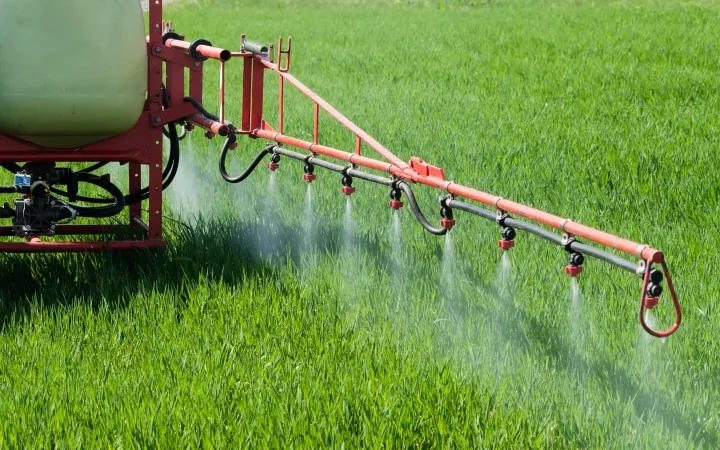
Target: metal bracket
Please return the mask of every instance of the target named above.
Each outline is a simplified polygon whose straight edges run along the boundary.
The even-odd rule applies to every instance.
[[[570,246],[573,242],[577,242],[576,236],[570,233],[565,233],[564,232],[563,237],[561,244],[564,247],[566,251],[571,252],[572,252]]]
[[[276,61],[278,71],[284,73],[290,71],[291,53],[291,45],[292,41],[291,37],[288,37],[287,45],[287,49],[284,50],[282,44],[282,37],[278,37],[277,54],[277,63]],[[282,55],[286,55],[285,62],[285,66],[282,66]]]

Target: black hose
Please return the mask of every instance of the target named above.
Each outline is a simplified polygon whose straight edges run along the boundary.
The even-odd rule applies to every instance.
[[[235,134],[231,133],[226,140],[221,152],[219,163],[219,168],[222,178],[229,183],[238,183],[243,181],[251,174],[266,155],[272,153],[271,147],[267,147],[257,154],[248,167],[237,177],[231,177],[226,170],[226,159],[229,148],[237,139]]]
[[[79,171],[81,173],[89,173],[99,169],[109,164],[109,161],[103,161],[94,164],[90,166]]]
[[[172,182],[176,176],[179,165],[180,152],[176,124],[171,122],[169,129],[171,147],[168,162],[162,174],[163,181],[162,186],[162,190],[165,190]],[[125,196],[126,205],[133,204],[145,200],[149,198],[150,187],[149,186],[142,189],[136,193]]]
[[[12,193],[23,192],[16,186],[9,185],[5,186],[0,186],[0,193]]]
[[[218,116],[207,111],[201,103],[191,97],[187,96],[182,100],[185,102],[191,103],[194,107],[200,111],[204,116],[210,119],[216,121],[220,121]]]
[[[13,173],[17,173],[21,171],[22,170],[20,166],[18,164],[14,163],[2,163],[0,166],[1,167]]]
[[[404,182],[402,181],[395,183],[406,195],[412,211],[419,222],[427,231],[435,235],[445,235],[448,230],[443,227],[435,227],[429,223],[423,214],[418,205],[411,188]]]
[[[80,172],[76,174],[78,181],[92,184],[108,192],[113,198],[114,204],[102,207],[85,207],[73,205],[68,205],[75,210],[78,216],[96,218],[103,218],[115,216],[122,211],[126,203],[122,191],[115,185],[105,178],[99,177],[86,173]]]
[[[181,141],[186,137],[188,133],[188,129],[184,127],[182,127],[182,131],[178,137],[178,140]],[[163,128],[163,134],[166,138],[170,139],[170,134],[168,130],[164,127]]]
[[[169,127],[171,139],[170,137],[171,147],[168,163],[163,171],[163,179],[162,190],[166,189],[172,182],[177,172],[179,164],[179,141],[175,138],[177,134],[176,126],[173,122]],[[133,204],[148,199],[150,188],[146,187],[136,193],[125,196],[124,199],[126,205]],[[116,199],[85,197],[87,196],[78,196],[75,198],[79,201],[94,204],[107,204],[114,203]],[[55,194],[67,197],[69,193],[51,186],[50,191]],[[86,172],[77,172],[81,174]]]

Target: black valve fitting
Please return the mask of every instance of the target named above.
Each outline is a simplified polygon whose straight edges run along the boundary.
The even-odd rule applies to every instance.
[[[400,200],[402,193],[402,192],[399,188],[395,187],[393,187],[390,192],[390,196],[391,200],[395,200],[396,201]]]
[[[650,282],[659,285],[663,280],[663,273],[659,270],[655,269],[651,269],[649,276],[649,278]]]
[[[648,284],[647,290],[646,292],[649,297],[658,297],[662,294],[663,290],[661,285],[660,284],[652,283],[652,282]]]
[[[569,256],[569,264],[572,266],[577,267],[581,266],[584,262],[584,256],[580,253],[575,252],[571,252]]]
[[[516,236],[516,232],[514,228],[510,227],[504,227],[501,234],[502,234],[503,239],[506,240],[513,241]]]

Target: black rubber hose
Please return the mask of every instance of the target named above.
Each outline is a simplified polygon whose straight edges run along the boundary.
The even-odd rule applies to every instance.
[[[14,163],[2,163],[0,166],[1,167],[13,173],[17,173],[21,171],[21,167],[18,164]]]
[[[435,235],[445,235],[448,230],[443,227],[435,227],[429,223],[423,214],[418,205],[411,188],[403,181],[396,183],[399,188],[406,194],[410,207],[415,216],[422,226],[429,232]]]
[[[181,141],[187,136],[188,132],[187,128],[183,127],[182,131],[178,137],[178,140]],[[170,134],[168,130],[164,127],[163,128],[163,134],[166,138],[170,139]]]
[[[109,164],[109,161],[102,161],[104,162],[99,162],[92,165],[79,171],[81,173],[89,173],[99,169]]]
[[[191,97],[187,96],[182,100],[185,102],[191,103],[194,107],[200,111],[204,116],[210,119],[216,121],[220,121],[218,116],[207,111],[201,103]]]
[[[94,185],[108,192],[113,198],[115,202],[113,205],[102,207],[85,207],[73,205],[68,205],[75,210],[78,216],[96,218],[103,218],[115,216],[121,212],[125,206],[125,198],[121,190],[115,185],[108,180],[104,178],[85,173],[76,173],[78,181]]]
[[[9,186],[0,186],[0,193],[6,194],[7,193],[12,193],[23,192],[18,188],[19,187],[7,185]]]
[[[162,190],[166,189],[172,182],[177,172],[179,164],[179,142],[172,136],[177,136],[177,131],[174,124],[170,124],[171,146],[170,154],[168,162],[163,172],[163,179]],[[136,203],[145,200],[149,197],[149,187],[145,187],[136,193],[125,196],[125,204],[127,205]],[[115,202],[115,199],[97,198],[82,196],[76,196],[78,201],[94,204],[110,204]],[[69,193],[51,186],[50,191],[55,194],[67,197]]]
[[[172,182],[176,176],[179,165],[180,154],[179,143],[176,126],[174,123],[171,123],[169,128],[171,148],[168,163],[162,174],[163,178],[162,189],[165,190]],[[139,192],[125,196],[126,205],[133,204],[148,199],[150,190],[149,186],[140,190]]]
[[[229,183],[238,183],[244,180],[253,172],[264,157],[273,151],[268,147],[264,148],[252,161],[248,167],[237,177],[231,177],[226,170],[226,158],[230,145],[236,141],[236,135],[233,133],[228,136],[221,152],[219,164],[219,168],[222,178]]]

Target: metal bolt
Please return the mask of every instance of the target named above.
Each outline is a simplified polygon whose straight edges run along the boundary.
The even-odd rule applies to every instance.
[[[201,63],[199,61],[195,61],[194,64],[195,67],[199,67]]]
[[[155,53],[161,53],[162,51],[162,47],[160,46],[155,46],[154,49]]]
[[[154,122],[158,124],[161,123],[162,119],[160,116],[155,116],[154,118]]]

